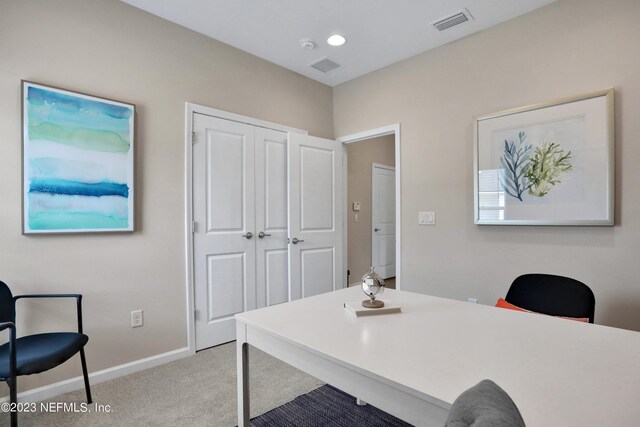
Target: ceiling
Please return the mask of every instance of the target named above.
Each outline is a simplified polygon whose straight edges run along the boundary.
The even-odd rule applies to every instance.
[[[334,86],[505,21],[556,1],[554,0],[295,0],[121,0],[126,3],[294,71],[330,86]],[[473,19],[440,32],[431,23],[463,10],[467,10]],[[325,73],[309,66],[324,57],[338,63],[340,67]],[[347,42],[343,47],[329,47],[325,40],[334,32],[346,36]],[[314,50],[303,49],[300,44],[301,39],[310,39],[316,43]]]

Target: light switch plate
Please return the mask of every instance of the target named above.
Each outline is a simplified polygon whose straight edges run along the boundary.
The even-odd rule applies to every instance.
[[[353,205],[353,211],[360,211],[361,207],[360,206],[360,202],[354,202]]]
[[[418,224],[421,225],[435,225],[435,212],[419,212],[418,219]]]
[[[143,326],[143,310],[135,310],[131,312],[131,326],[132,328],[139,327]]]

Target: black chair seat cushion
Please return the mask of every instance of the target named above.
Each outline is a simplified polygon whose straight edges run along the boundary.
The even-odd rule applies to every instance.
[[[48,333],[38,334],[21,337],[16,340],[16,363],[17,375],[25,375],[36,374],[50,369],[57,366],[70,358],[78,352],[88,341],[88,336],[84,334],[69,332],[57,332],[55,333]],[[0,378],[10,378],[9,357],[9,343],[0,346]]]

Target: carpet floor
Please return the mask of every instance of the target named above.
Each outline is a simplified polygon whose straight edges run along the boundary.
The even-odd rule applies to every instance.
[[[251,427],[411,427],[411,425],[370,405],[358,406],[354,397],[329,385],[325,385],[297,398],[251,420]]]
[[[110,412],[98,412],[92,404],[87,412],[64,411],[48,412],[39,409],[32,413],[20,413],[18,417],[20,427],[41,426],[87,427],[102,426],[109,427],[148,426],[231,427],[237,425],[236,362],[236,346],[234,342],[199,352],[195,355],[153,368],[101,383],[92,384],[92,392],[95,404],[109,407]],[[251,416],[255,417],[325,384],[324,383],[252,347],[249,352],[251,399]],[[54,397],[49,403],[86,403],[84,389]],[[9,426],[9,414],[0,412],[0,426]],[[68,362],[81,364],[75,358]]]

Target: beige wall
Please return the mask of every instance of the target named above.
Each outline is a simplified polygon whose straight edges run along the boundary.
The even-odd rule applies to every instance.
[[[371,266],[372,192],[372,163],[377,163],[395,167],[395,135],[387,135],[362,141],[347,145],[348,175],[347,201],[348,205],[348,268],[351,274],[349,283],[358,283],[361,277],[368,272]],[[354,202],[360,202],[361,208],[360,212],[354,212],[352,208]],[[358,222],[355,221],[355,214],[358,214]]]
[[[401,123],[402,205],[402,289],[461,299],[477,296],[481,303],[494,304],[498,297],[504,296],[513,278],[525,272],[545,272],[571,276],[588,283],[596,295],[596,323],[640,330],[640,267],[637,260],[640,246],[640,143],[640,56],[637,51],[640,41],[640,1],[562,0],[516,19],[334,88],[334,115],[336,136],[346,135],[397,122]],[[473,224],[472,122],[474,116],[615,86],[616,178],[616,227],[569,227],[477,226]],[[417,211],[437,211],[436,227],[417,226]]]
[[[188,101],[309,130],[311,134],[326,137],[345,135],[397,122],[402,125],[402,288],[462,299],[473,296],[488,304],[504,295],[513,277],[524,272],[542,271],[573,276],[590,284],[597,297],[596,322],[640,330],[640,284],[637,255],[640,238],[640,168],[640,119],[640,58],[638,54],[640,3],[635,0],[563,0],[499,26],[339,86],[332,91],[328,87],[140,11],[115,0],[0,0],[0,217],[0,279],[11,284],[15,292],[82,292],[85,297],[85,328],[91,338],[88,347],[89,369],[95,371],[186,346],[184,234],[184,102]],[[565,227],[481,227],[473,225],[472,124],[473,116],[612,86],[616,87],[616,226],[611,228]],[[137,104],[138,109],[136,150],[137,232],[127,235],[21,236],[20,231],[20,78]],[[74,311],[61,305],[23,305],[27,318],[18,319],[21,333],[44,329],[49,322],[60,323]],[[80,375],[75,361],[48,373],[21,379],[21,390]],[[417,211],[436,210],[438,224],[434,227],[418,227]],[[129,328],[130,310],[145,310],[145,327]]]
[[[186,101],[309,130],[311,134],[326,137],[333,136],[332,95],[331,88],[114,0],[0,0],[0,227],[0,279],[10,284],[15,293],[44,292],[79,292],[84,294],[85,329],[89,336],[88,365],[92,372],[187,346],[184,229],[184,114]],[[132,234],[45,236],[21,236],[21,174],[20,79],[24,79],[137,104],[136,157],[136,232]],[[45,312],[39,314],[35,305],[20,302],[29,319],[19,319],[20,333],[40,329],[74,315],[73,306],[39,305]],[[80,375],[79,361],[74,360],[56,370],[19,380],[21,390]],[[144,309],[145,327],[130,329],[130,311]]]

